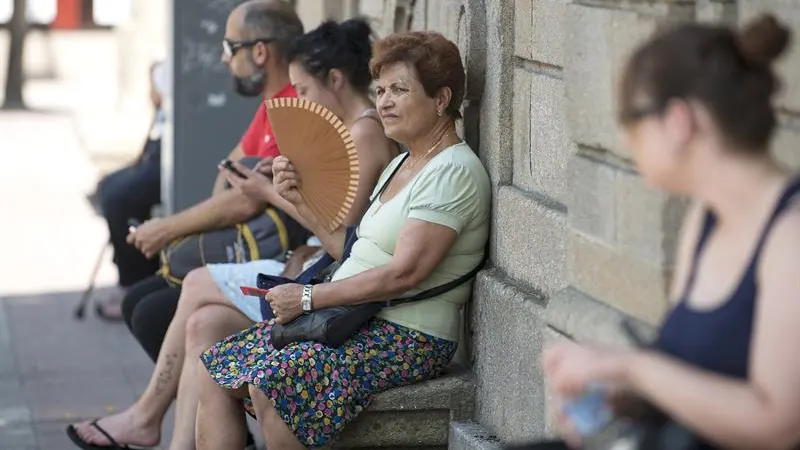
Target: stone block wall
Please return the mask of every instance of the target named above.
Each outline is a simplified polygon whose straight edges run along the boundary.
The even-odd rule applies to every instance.
[[[680,21],[741,23],[762,11],[772,11],[795,29],[797,45],[779,66],[786,88],[778,100],[782,123],[774,147],[781,160],[800,169],[800,2],[793,0],[658,0],[643,2],[621,0],[359,0],[359,12],[370,17],[381,35],[406,29],[436,29],[458,43],[468,69],[468,92],[463,129],[467,141],[479,152],[490,173],[494,187],[493,235],[491,243],[492,267],[479,275],[469,314],[470,360],[477,379],[475,424],[454,426],[451,448],[493,448],[497,441],[512,442],[554,433],[548,410],[547,393],[539,371],[541,347],[560,338],[624,343],[618,328],[619,319],[630,316],[645,325],[656,325],[666,310],[674,247],[686,202],[646,187],[632,163],[630,154],[621,146],[615,121],[615,89],[620,68],[636,45],[660,27]]]

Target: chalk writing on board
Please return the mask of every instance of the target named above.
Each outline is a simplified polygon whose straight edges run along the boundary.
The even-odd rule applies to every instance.
[[[185,39],[182,43],[181,62],[181,73],[186,74],[198,72],[205,73],[226,73],[228,69],[225,66],[221,61],[221,47],[219,43],[201,42],[189,39]]]
[[[219,28],[218,24],[212,20],[204,19],[205,20],[201,20],[199,26],[204,30],[210,35],[212,35],[216,33]]]
[[[227,95],[224,93],[209,93],[207,96],[207,100],[206,102],[208,106],[216,108],[223,107],[227,102]]]
[[[227,15],[229,13],[238,5],[244,2],[244,0],[206,0],[205,2],[208,9],[218,13],[223,13]],[[205,3],[201,0],[200,0],[200,3]]]

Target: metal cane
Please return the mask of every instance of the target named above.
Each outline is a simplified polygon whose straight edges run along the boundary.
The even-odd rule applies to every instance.
[[[74,312],[75,319],[83,320],[85,316],[85,311],[91,300],[95,285],[95,281],[106,253],[109,246],[107,242],[105,242],[98,256],[90,278],[89,284]]]

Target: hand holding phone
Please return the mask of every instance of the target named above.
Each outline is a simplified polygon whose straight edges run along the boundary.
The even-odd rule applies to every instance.
[[[135,233],[137,228],[142,223],[137,219],[131,218],[130,220],[129,218],[127,222],[128,226],[128,230],[130,234],[134,234]]]
[[[242,172],[237,169],[233,165],[232,161],[228,159],[223,159],[219,165],[219,167],[229,171],[236,175],[237,176],[244,179],[247,178]]]
[[[273,176],[272,165],[275,157],[268,157],[270,156],[264,158],[257,162],[253,169],[254,172],[257,172],[271,179]]]

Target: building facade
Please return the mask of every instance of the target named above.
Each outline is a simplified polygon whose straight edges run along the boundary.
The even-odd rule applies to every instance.
[[[381,34],[410,28],[438,30],[460,45],[469,75],[463,135],[480,154],[490,173],[495,190],[490,268],[479,275],[469,315],[469,359],[477,380],[475,424],[455,424],[450,448],[479,448],[493,441],[519,441],[554,432],[539,361],[543,345],[565,339],[625,344],[618,323],[624,317],[631,317],[646,327],[657,324],[665,311],[676,239],[686,202],[647,188],[631,163],[631,156],[619,145],[615,116],[615,84],[621,66],[635,46],[661,26],[678,21],[723,21],[737,25],[764,11],[772,11],[800,35],[800,2],[793,0],[658,0],[650,2],[607,0],[361,0],[360,13],[369,16]],[[778,66],[785,86],[778,100],[781,122],[774,151],[793,168],[800,168],[800,44],[796,44]]]

